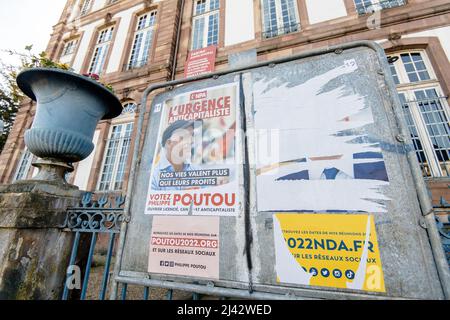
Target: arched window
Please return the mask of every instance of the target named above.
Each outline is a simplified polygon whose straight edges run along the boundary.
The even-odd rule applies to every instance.
[[[130,102],[123,105],[123,110],[121,116],[125,116],[129,115],[134,114],[137,112],[137,105],[134,103]]]

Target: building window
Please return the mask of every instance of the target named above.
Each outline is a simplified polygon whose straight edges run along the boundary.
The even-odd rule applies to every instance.
[[[124,185],[124,180],[126,167],[130,151],[131,141],[131,137],[133,130],[133,122],[126,122],[122,123],[113,124],[106,144],[106,148],[102,166],[102,169],[97,189],[100,191],[119,191],[123,189]],[[124,111],[117,121],[124,121],[124,119],[132,117],[134,120],[134,115],[137,109],[136,104],[130,103],[124,105]]]
[[[92,0],[85,0],[83,1],[82,1],[80,9],[80,16],[84,16],[85,15],[89,12],[91,5]]]
[[[70,65],[72,63],[72,59],[78,45],[79,40],[77,39],[72,39],[64,42],[64,46],[59,60],[62,64],[63,63]]]
[[[450,127],[449,123],[450,115],[449,108],[446,97],[444,97],[441,87],[436,77],[433,69],[424,51],[414,51],[410,52],[401,52],[390,56],[391,64],[391,69],[399,94],[406,120],[416,152],[424,177],[450,177]]]
[[[123,106],[122,116],[134,115],[137,111],[137,105],[134,103],[128,103]]]
[[[435,75],[430,62],[425,52],[423,51],[412,51],[410,52],[402,52],[391,55],[388,58],[390,62],[390,67],[394,80],[397,85],[414,85],[425,82],[437,82]]]
[[[359,15],[363,15],[369,13],[371,13],[385,9],[387,9],[402,6],[406,4],[406,0],[354,0],[356,8],[357,11]]]
[[[127,70],[144,66],[147,64],[150,51],[155,31],[157,12],[153,11],[138,17],[138,21],[135,34],[130,58],[126,68]]]
[[[427,158],[416,126],[413,117],[413,113],[412,113],[410,104],[405,94],[403,93],[399,93],[401,103],[402,103],[403,110],[406,121],[407,126],[410,132],[412,141],[417,155],[418,161],[425,176],[431,176],[431,174]]]
[[[26,179],[28,174],[31,167],[33,156],[30,151],[26,148],[25,148],[23,152],[19,162],[19,166],[17,168],[13,181],[21,180]]]
[[[428,72],[421,54],[422,53],[416,52],[412,53],[405,53],[400,55],[401,59],[407,75],[410,82],[416,82],[421,81],[430,80],[430,76]]]
[[[74,52],[78,43],[78,41],[79,40],[76,39],[72,40],[65,42],[62,54],[62,56],[72,55]]]
[[[395,67],[393,63],[390,63],[390,68],[394,82],[397,86],[398,85],[400,84],[400,80],[399,79],[398,74]]]
[[[261,0],[263,15],[263,38],[270,38],[289,33],[299,31],[300,28],[298,12],[296,0]]]
[[[114,27],[109,27],[100,31],[98,37],[89,69],[89,73],[100,74],[103,72],[106,58],[110,47],[114,29]]]
[[[193,34],[192,43],[192,50],[203,48],[212,45],[217,45],[219,38],[219,0],[196,0],[194,3]]]

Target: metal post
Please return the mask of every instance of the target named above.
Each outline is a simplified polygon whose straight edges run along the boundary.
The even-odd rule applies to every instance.
[[[121,300],[125,301],[126,299],[128,284],[124,283],[122,287]]]
[[[97,233],[94,232],[92,235],[91,243],[87,262],[83,284],[81,296],[80,300],[85,300],[87,291],[90,272],[95,246],[96,245]]]
[[[69,267],[74,265],[75,264],[75,260],[77,255],[78,247],[80,239],[80,232],[76,232],[76,233],[72,249],[72,252],[69,264]],[[69,275],[68,273],[67,276],[66,280],[64,284],[64,288],[62,300],[67,300],[68,298],[69,290],[67,284],[67,282]]]
[[[112,254],[114,245],[115,236],[114,232],[110,234],[110,239],[107,254],[107,259],[105,264],[105,268],[102,281],[102,284],[100,296],[100,300],[104,300],[105,299],[108,282],[109,276],[110,266],[112,258]]]
[[[148,300],[149,299],[149,295],[150,291],[149,287],[145,287],[144,290],[144,300]]]

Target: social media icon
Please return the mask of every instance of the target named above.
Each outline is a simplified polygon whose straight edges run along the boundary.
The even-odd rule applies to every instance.
[[[310,275],[311,273],[314,277],[318,275],[318,270],[317,269],[313,267],[314,268],[310,268]]]
[[[330,273],[328,269],[324,268],[321,270],[321,275],[324,277],[329,277]]]
[[[338,269],[334,269],[333,272],[333,276],[338,279],[342,277],[342,272]]]
[[[355,275],[355,273],[351,270],[346,270],[345,274],[346,278],[350,280],[354,279]]]

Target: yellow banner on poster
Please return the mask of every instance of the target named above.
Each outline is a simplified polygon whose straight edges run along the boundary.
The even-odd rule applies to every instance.
[[[276,256],[276,262],[277,282],[295,284],[361,290],[375,292],[385,292],[385,285],[373,215],[318,214],[275,214],[274,219],[274,233]]]

